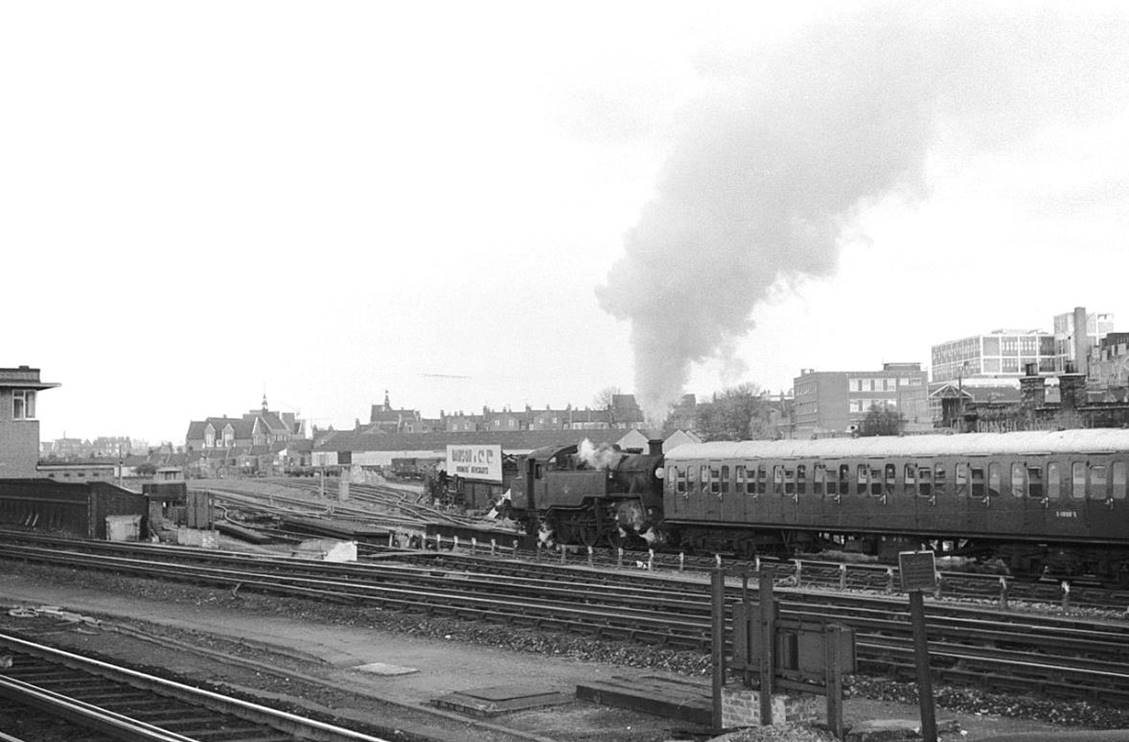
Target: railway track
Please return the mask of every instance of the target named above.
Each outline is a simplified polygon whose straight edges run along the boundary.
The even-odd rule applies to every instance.
[[[0,634],[0,648],[7,666],[0,674],[0,694],[11,704],[26,709],[26,714],[44,716],[49,720],[66,720],[59,739],[108,740],[142,740],[146,742],[178,742],[236,740],[247,742],[288,742],[294,740],[320,740],[324,742],[386,742],[383,738],[308,719],[254,703],[186,685],[5,634]]]
[[[4,557],[279,595],[297,596],[364,607],[370,606],[562,630],[704,652],[710,642],[708,586],[700,579],[671,580],[648,574],[621,573],[436,554],[426,557],[426,563],[406,564],[390,559],[368,564],[329,564],[233,554],[91,542],[81,545],[96,554],[50,547],[8,544],[0,548]],[[929,607],[930,648],[935,672],[943,679],[963,683],[979,678],[992,687],[1021,688],[1057,696],[1126,704],[1129,698],[1129,627],[1122,624],[931,603]],[[912,671],[912,649],[906,605],[892,598],[781,590],[778,595],[783,613],[811,621],[842,622],[857,629],[859,665],[866,671],[898,675]],[[730,601],[738,599],[742,587],[734,583],[729,590]],[[133,549],[133,556],[121,556],[122,549]]]
[[[286,512],[324,513],[330,507],[336,515],[389,528],[423,528],[428,524],[464,529],[483,524],[481,520],[454,514],[415,502],[412,490],[383,485],[359,484],[350,485],[350,500],[343,503],[322,496],[319,484],[297,480],[265,480],[261,486],[272,494],[253,493],[256,482],[206,482],[204,489],[216,493],[224,503],[246,507],[286,508]],[[780,578],[790,578],[796,586],[895,592],[896,567],[873,563],[832,561],[822,558],[782,560],[768,557],[754,560],[736,559],[714,555],[691,555],[660,551],[618,550],[598,546],[592,550],[590,559],[581,549],[565,548],[565,560],[602,566],[645,565],[659,571],[706,571],[721,563],[730,568],[760,569],[762,565],[771,567]],[[1006,606],[1009,601],[1045,604],[1112,611],[1129,611],[1129,591],[1109,589],[1082,581],[1050,579],[1035,581],[1014,579],[1003,574],[954,570],[941,570],[938,596],[995,601]],[[560,560],[562,551],[559,547],[538,550],[509,547],[517,534],[496,533],[495,537],[512,555],[533,560]]]

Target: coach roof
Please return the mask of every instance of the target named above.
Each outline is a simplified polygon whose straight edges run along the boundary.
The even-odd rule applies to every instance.
[[[722,459],[783,458],[835,458],[918,457],[956,455],[1106,453],[1129,453],[1129,429],[1077,429],[1058,431],[1032,431],[1005,433],[975,433],[948,435],[929,435],[898,437],[886,436],[808,440],[746,441],[722,441],[681,445],[666,454],[667,461]]]

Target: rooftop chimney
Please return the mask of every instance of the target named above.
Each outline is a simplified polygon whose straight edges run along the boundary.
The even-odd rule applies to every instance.
[[[1086,308],[1082,307],[1075,307],[1073,316],[1074,330],[1073,341],[1075,368],[1085,378],[1088,374],[1088,360],[1090,343],[1089,339]]]
[[[1020,378],[1021,404],[1026,407],[1031,407],[1035,408],[1044,406],[1046,401],[1046,395],[1045,378],[1038,374],[1036,363],[1026,363],[1025,368],[1025,376]]]

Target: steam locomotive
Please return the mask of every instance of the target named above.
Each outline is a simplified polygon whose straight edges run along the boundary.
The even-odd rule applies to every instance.
[[[523,459],[513,485],[512,509],[545,537],[568,544],[653,545],[705,553],[787,556],[831,550],[858,552],[893,562],[898,551],[925,549],[982,562],[995,561],[1017,576],[1036,577],[1048,572],[1058,576],[1093,575],[1110,584],[1129,585],[1129,429],[1086,429],[1080,430],[808,440],[717,442],[681,445],[664,456],[657,441],[648,452],[606,451],[602,462],[583,455],[583,446],[536,450]]]

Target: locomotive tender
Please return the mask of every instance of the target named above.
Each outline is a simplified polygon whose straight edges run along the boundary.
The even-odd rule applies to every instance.
[[[1046,571],[1057,576],[1093,575],[1110,584],[1129,585],[1129,429],[1082,429],[1058,431],[705,443],[681,445],[663,456],[653,446],[650,454],[620,454],[599,470],[575,457],[576,447],[530,453],[514,483],[513,509],[535,519],[560,542],[589,544],[639,539],[693,551],[784,556],[828,550],[858,551],[892,561],[902,549],[930,549],[939,554],[1002,561],[1014,575],[1036,577]]]

